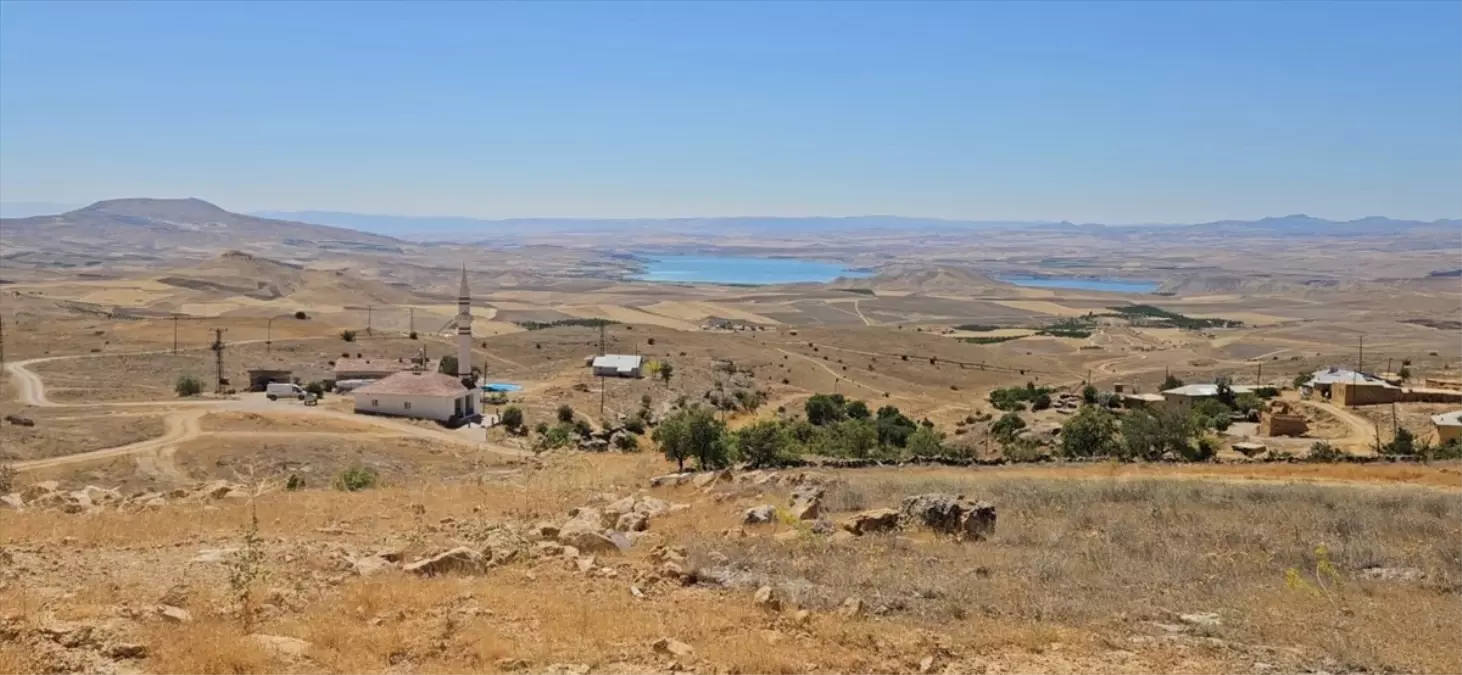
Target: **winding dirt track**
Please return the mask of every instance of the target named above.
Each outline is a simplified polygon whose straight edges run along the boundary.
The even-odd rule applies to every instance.
[[[383,431],[369,436],[406,436],[472,447],[507,456],[518,457],[529,456],[525,451],[475,440],[456,433],[418,426],[395,419],[347,413],[319,407],[291,406],[269,403],[261,399],[243,399],[106,403],[57,403],[46,397],[44,381],[27,366],[51,361],[112,356],[118,354],[86,354],[46,357],[4,364],[4,369],[12,377],[17,389],[17,400],[25,405],[52,408],[86,408],[90,410],[117,408],[166,407],[171,409],[163,413],[164,433],[158,437],[128,444],[75,454],[12,463],[16,471],[36,470],[158,451],[170,454],[178,445],[207,434],[233,435],[226,432],[204,432],[201,428],[201,418],[211,412],[239,411],[339,419],[379,427]],[[278,435],[296,436],[353,436],[353,432],[283,432]],[[165,353],[170,350],[127,353],[128,356]],[[247,432],[251,435],[272,432]]]

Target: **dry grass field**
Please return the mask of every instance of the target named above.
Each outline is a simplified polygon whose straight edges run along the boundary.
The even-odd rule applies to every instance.
[[[1036,468],[1021,471],[889,470],[833,472],[826,504],[834,517],[932,490],[963,493],[997,505],[1000,523],[990,540],[960,544],[917,533],[842,541],[809,534],[777,538],[788,526],[746,526],[746,537],[726,538],[719,533],[738,524],[742,505],[782,499],[785,493],[733,491],[730,499],[688,488],[651,492],[688,508],[656,518],[645,537],[626,553],[601,553],[585,574],[574,560],[530,555],[478,573],[425,578],[393,571],[364,577],[351,573],[350,559],[385,547],[411,560],[462,544],[500,546],[499,533],[542,520],[557,521],[573,506],[632,493],[666,465],[651,456],[554,454],[538,465],[464,473],[452,482],[404,480],[354,494],[321,489],[267,492],[256,499],[73,515],[44,510],[4,514],[7,583],[0,590],[6,630],[20,638],[0,645],[0,671],[136,669],[151,672],[671,672],[914,672],[931,657],[936,672],[1137,672],[1456,671],[1462,564],[1455,551],[1462,500],[1453,465],[1451,489],[1252,483],[1200,480],[1144,473],[1139,477],[1061,476]],[[247,586],[254,609],[245,627],[227,563],[207,551],[246,547],[251,511],[258,513],[258,576]],[[689,586],[651,579],[657,545],[687,548],[687,567],[706,580]],[[784,598],[781,612],[755,605],[751,591],[770,585]],[[1420,569],[1419,579],[1369,580],[1373,567]],[[651,646],[665,636],[692,646],[692,655],[666,655]],[[152,613],[159,603],[183,608],[191,618],[178,624]],[[296,638],[298,651],[282,651],[252,634]],[[845,616],[837,610],[849,596],[864,602],[861,616]],[[117,645],[138,645],[139,658],[110,658]]]

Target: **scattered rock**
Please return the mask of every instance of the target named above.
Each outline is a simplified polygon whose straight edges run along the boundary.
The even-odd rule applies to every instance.
[[[596,558],[591,555],[581,557],[575,560],[575,565],[578,570],[583,573],[587,573],[594,569],[596,562]]]
[[[801,534],[800,532],[794,529],[789,529],[773,535],[773,539],[778,542],[787,543],[796,541],[800,538]]]
[[[707,472],[695,475],[691,482],[694,487],[702,489],[709,489],[714,487],[716,483],[727,482],[731,482],[734,478],[731,470],[727,469],[722,470]]]
[[[195,563],[222,563],[238,552],[238,548],[226,548],[222,549],[205,549],[200,551],[190,562]]]
[[[748,509],[744,512],[743,521],[746,524],[765,524],[773,522],[776,516],[776,508],[772,505],[762,505]]]
[[[357,575],[365,577],[393,570],[397,568],[396,563],[378,555],[370,555],[352,561],[352,569]]]
[[[641,512],[630,512],[619,516],[615,526],[616,530],[622,532],[639,532],[648,529],[649,519],[648,514]]]
[[[825,494],[825,488],[819,485],[805,483],[796,487],[792,492],[790,503],[792,515],[799,520],[815,520],[819,518],[821,513],[821,501]]]
[[[19,493],[11,493],[0,496],[0,503],[9,508],[16,510],[23,510],[25,506],[25,502]]]
[[[500,670],[507,672],[522,670],[528,668],[528,663],[522,659],[516,658],[500,658],[495,663],[496,667]]]
[[[310,642],[293,637],[258,634],[249,634],[247,638],[276,658],[285,660],[302,657],[312,646]]]
[[[29,485],[19,493],[25,502],[32,502],[54,493],[58,491],[60,486],[57,481],[39,481]]]
[[[996,520],[995,507],[984,502],[970,501],[963,497],[942,493],[931,493],[904,498],[900,508],[900,518],[903,523],[921,525],[937,532],[953,536],[958,540],[982,540],[994,531]]]
[[[559,541],[567,546],[570,546],[581,551],[593,553],[621,550],[614,540],[597,531],[581,529],[573,530],[565,529],[559,536]]]
[[[530,534],[535,537],[541,539],[554,539],[559,533],[559,527],[549,522],[541,522],[534,525],[530,530]]]
[[[584,664],[553,664],[546,667],[544,671],[544,675],[588,675],[591,671],[591,666]]]
[[[804,626],[810,623],[811,619],[811,611],[804,609],[800,609],[793,613],[792,618],[793,623],[798,626]]]
[[[121,660],[124,659],[137,659],[144,658],[148,655],[149,651],[145,645],[139,643],[123,642],[109,645],[103,650],[103,654],[109,658]]]
[[[1202,613],[1180,614],[1179,618],[1183,623],[1191,626],[1208,627],[1217,627],[1222,625],[1222,620],[1218,614],[1209,612],[1211,613]]]
[[[434,576],[442,574],[457,572],[464,573],[477,573],[482,571],[484,567],[484,561],[482,556],[478,551],[465,547],[460,547],[405,565],[402,570],[411,573],[424,576]]]
[[[781,608],[781,600],[774,588],[768,585],[764,585],[757,590],[754,596],[754,604],[759,607],[772,611],[779,611]]]
[[[849,618],[860,616],[863,612],[863,604],[862,600],[851,596],[843,601],[838,610],[839,615]]]
[[[871,533],[883,533],[895,531],[899,526],[900,511],[890,508],[881,508],[864,511],[856,514],[845,520],[842,525],[842,529],[854,535],[860,536]]]
[[[1374,581],[1415,582],[1425,578],[1425,572],[1419,568],[1401,567],[1371,567],[1360,570],[1360,577],[1365,580]]]
[[[919,667],[919,673],[924,674],[930,673],[933,669],[936,661],[935,656],[929,655],[920,660]]]
[[[859,537],[846,530],[839,530],[831,535],[828,540],[830,543],[837,544],[843,544],[855,540]]]
[[[184,609],[170,605],[161,605],[156,608],[157,615],[164,620],[173,623],[186,623],[192,620],[191,613]]]
[[[663,475],[650,479],[650,487],[674,487],[682,485],[692,479],[696,475],[692,472]]]
[[[644,600],[646,596],[641,589],[637,586],[631,584],[630,591],[633,598]]]
[[[652,643],[651,647],[656,653],[673,656],[680,659],[688,658],[694,655],[694,647],[669,637],[663,637]]]
[[[550,541],[540,541],[535,545],[534,550],[539,556],[554,556],[561,555],[564,550],[564,546],[556,542]]]

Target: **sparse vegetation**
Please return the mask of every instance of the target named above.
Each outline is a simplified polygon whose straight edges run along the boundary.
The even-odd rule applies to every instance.
[[[354,342],[356,339],[356,331],[348,329],[341,331],[339,335],[342,340],[346,342]]]
[[[575,420],[575,411],[569,404],[561,404],[556,410],[556,417],[559,423],[570,424]]]
[[[500,414],[500,420],[503,426],[509,431],[515,433],[522,429],[525,423],[525,417],[522,409],[516,406],[507,406]]]
[[[1004,411],[1015,411],[1024,410],[1026,401],[1033,401],[1043,394],[1049,397],[1051,390],[1045,387],[1039,387],[1029,381],[1024,387],[1009,387],[993,390],[989,395],[990,402],[996,409]]]
[[[1008,336],[971,336],[958,338],[961,342],[984,345],[991,344],[998,344],[1019,339],[1024,336],[1014,335]]]
[[[961,324],[953,327],[957,330],[972,332],[987,332],[1001,329],[1000,326],[985,324]]]
[[[335,486],[338,490],[349,492],[355,492],[375,487],[379,477],[378,471],[374,467],[362,465],[357,465],[343,471],[336,479]]]
[[[185,374],[178,376],[174,389],[176,394],[180,397],[189,397],[199,395],[203,390],[203,384],[199,379],[191,375]]]
[[[1245,324],[1240,321],[1219,319],[1195,318],[1172,312],[1151,305],[1140,304],[1136,305],[1109,307],[1116,314],[1135,323],[1154,324],[1192,330],[1199,330],[1209,328],[1230,328],[1241,327]]]
[[[730,457],[724,437],[725,431],[724,426],[709,409],[696,405],[676,411],[668,416],[651,436],[659,445],[666,458],[677,463],[678,468],[683,471],[686,460],[695,459],[702,470],[724,467],[729,461]]]
[[[308,314],[301,310],[295,312],[293,316],[296,320],[308,320],[309,318]]]
[[[585,327],[596,328],[603,326],[616,325],[621,322],[599,318],[571,318],[545,322],[535,321],[523,321],[515,322],[518,326],[530,331],[544,330],[559,327]]]

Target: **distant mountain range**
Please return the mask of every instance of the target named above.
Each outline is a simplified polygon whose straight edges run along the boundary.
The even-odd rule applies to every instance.
[[[382,215],[332,211],[263,211],[248,215],[232,213],[200,199],[116,199],[53,215],[34,215],[35,211],[64,205],[39,202],[12,202],[0,205],[0,213],[29,213],[29,217],[0,219],[0,230],[8,244],[33,237],[55,241],[58,237],[94,237],[100,232],[139,236],[168,235],[162,240],[174,245],[215,245],[225,238],[243,236],[273,238],[324,246],[396,246],[404,240],[478,241],[511,239],[526,233],[684,232],[701,230],[756,235],[858,231],[929,232],[980,229],[1023,229],[1105,231],[1123,234],[1233,236],[1324,237],[1360,238],[1433,233],[1452,238],[1444,245],[1456,245],[1462,230],[1462,220],[1413,221],[1375,216],[1347,221],[1332,221],[1300,214],[1249,221],[1229,220],[1195,224],[1109,225],[1060,221],[958,220],[876,215],[844,217],[722,217],[655,219],[587,219],[565,218],[490,219],[462,217],[425,217]]]
[[[1432,230],[1462,234],[1462,219],[1427,221],[1399,220],[1376,216],[1348,221],[1331,221],[1300,214],[1249,221],[1230,220],[1196,224],[1113,225],[1043,221],[1016,221],[958,220],[886,216],[818,217],[722,217],[655,219],[582,219],[560,218],[505,219],[395,216],[326,211],[263,211],[260,216],[343,227],[415,240],[440,239],[470,241],[511,237],[527,231],[544,232],[682,231],[701,229],[757,234],[835,232],[853,229],[863,231],[947,231],[977,229],[1025,229],[1029,228],[1087,230],[1094,228],[1132,232],[1147,232],[1182,227],[1187,234],[1347,237],[1386,236],[1421,230]]]

